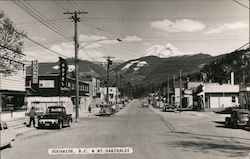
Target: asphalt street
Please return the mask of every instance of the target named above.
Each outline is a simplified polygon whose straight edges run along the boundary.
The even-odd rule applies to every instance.
[[[1,150],[1,159],[32,159],[63,158],[67,159],[71,158],[84,159],[82,158],[96,159],[124,159],[128,158],[137,159],[193,159],[225,159],[229,158],[240,159],[248,159],[250,150],[250,132],[242,129],[231,129],[223,127],[223,121],[225,116],[216,114],[211,112],[203,112],[199,113],[195,112],[163,112],[158,109],[152,108],[141,108],[141,102],[136,99],[114,116],[108,117],[89,117],[83,118],[77,123],[73,123],[72,127],[59,130],[51,130],[41,135],[35,135],[17,140],[13,148],[8,148]],[[133,149],[133,153],[129,154],[98,154],[48,155],[48,149],[53,148],[97,148],[99,147],[129,147]],[[47,131],[45,130],[36,130],[39,131]]]

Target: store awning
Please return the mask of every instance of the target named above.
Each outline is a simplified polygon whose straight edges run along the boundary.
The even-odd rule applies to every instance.
[[[4,90],[0,90],[0,93],[10,95],[27,95],[27,92],[25,91],[14,91]]]

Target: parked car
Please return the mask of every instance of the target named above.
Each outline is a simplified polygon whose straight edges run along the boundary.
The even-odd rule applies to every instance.
[[[38,128],[45,127],[56,127],[60,129],[64,127],[65,125],[69,127],[71,126],[72,120],[72,116],[71,114],[67,114],[66,111],[65,107],[61,106],[51,106],[47,108],[46,114],[39,117],[38,118]]]
[[[117,106],[116,107],[120,109],[123,109],[124,105],[125,104],[119,103],[115,105]]]
[[[149,107],[149,103],[148,100],[143,100],[142,103],[142,107],[144,107],[148,108]]]
[[[9,147],[13,147],[16,136],[15,130],[13,128],[9,128],[6,122],[1,122],[0,125],[0,147],[8,146]]]
[[[177,109],[176,106],[166,103],[165,103],[162,109],[163,111],[167,112],[171,112],[176,110]]]
[[[101,108],[99,114],[99,115],[104,116],[108,115],[107,116],[113,115],[112,114],[112,107],[111,109],[112,105],[110,104],[101,104],[100,107]]]
[[[232,110],[230,117],[226,117],[225,122],[226,126],[229,127],[238,128],[240,126],[244,126],[242,127],[249,125],[249,111],[245,109],[236,109]]]

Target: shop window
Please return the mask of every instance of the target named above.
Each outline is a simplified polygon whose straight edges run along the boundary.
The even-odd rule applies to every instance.
[[[55,87],[54,80],[39,80],[39,88],[54,88]]]
[[[113,99],[114,95],[112,94],[110,94],[110,98]]]
[[[234,96],[232,96],[232,102],[235,103],[236,101],[236,97]]]
[[[3,123],[3,129],[5,130],[9,129],[8,128],[6,123]]]
[[[25,85],[27,88],[31,88],[31,80],[27,80],[25,83]]]
[[[2,98],[2,111],[6,111],[21,110],[25,110],[26,108],[24,101],[24,95],[20,95],[16,94],[17,95],[3,95]]]

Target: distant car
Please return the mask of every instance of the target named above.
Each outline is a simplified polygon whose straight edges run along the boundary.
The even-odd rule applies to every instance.
[[[101,108],[99,114],[99,115],[104,116],[108,115],[107,116],[113,115],[112,114],[112,107],[111,109],[112,105],[110,104],[101,104],[100,107]]]
[[[229,127],[238,128],[240,126],[245,126],[249,125],[249,114],[250,114],[248,110],[244,109],[233,109],[231,113],[230,117],[226,117],[225,122],[226,126]]]
[[[142,107],[144,107],[148,108],[149,107],[149,103],[148,100],[143,100],[142,103]]]
[[[14,129],[8,127],[7,123],[5,122],[1,122],[0,125],[0,147],[8,146],[9,147],[13,147],[16,136],[16,134],[14,130]]]
[[[71,114],[67,114],[66,111],[65,107],[61,106],[51,106],[47,108],[46,114],[38,117],[38,128],[47,127],[56,127],[60,129],[64,127],[65,125],[69,127],[71,126],[72,120],[72,116]]]
[[[125,104],[119,103],[115,105],[117,106],[116,107],[120,109],[123,109],[124,105]]]
[[[176,110],[177,108],[173,105],[166,103],[165,103],[162,109],[163,111],[167,112],[171,112]]]

